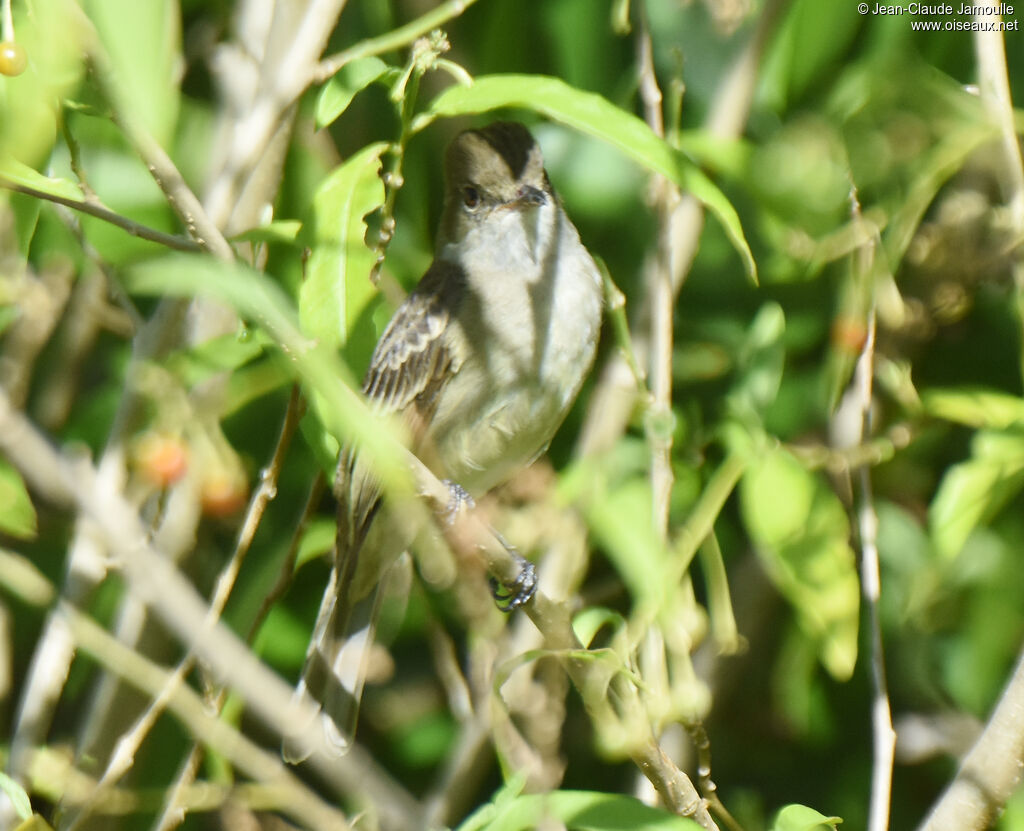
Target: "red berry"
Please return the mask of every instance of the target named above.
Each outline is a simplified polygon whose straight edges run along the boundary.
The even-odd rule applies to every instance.
[[[15,76],[21,74],[25,69],[27,65],[27,58],[24,48],[19,44],[12,41],[0,42],[0,74],[11,76]]]

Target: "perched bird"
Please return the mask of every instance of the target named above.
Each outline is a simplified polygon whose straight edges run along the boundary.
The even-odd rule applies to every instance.
[[[460,496],[484,493],[536,459],[546,448],[577,395],[594,359],[602,312],[602,283],[599,271],[552,188],[537,143],[521,123],[501,122],[459,134],[448,147],[445,160],[445,204],[433,262],[416,288],[397,310],[375,348],[362,391],[378,412],[401,414],[409,424],[418,456]],[[321,606],[296,695],[319,704],[328,747],[344,753],[352,739],[377,609],[373,589],[401,552],[411,543],[416,532],[383,502],[379,484],[356,453],[342,450],[334,485],[339,510],[334,568]],[[529,570],[504,598],[511,608],[528,598],[536,582]],[[288,761],[301,761],[312,749],[286,739],[284,751]]]

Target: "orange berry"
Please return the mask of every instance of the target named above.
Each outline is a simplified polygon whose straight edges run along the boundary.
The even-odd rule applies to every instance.
[[[231,472],[224,469],[218,469],[210,472],[205,476],[200,488],[200,499],[204,515],[216,518],[223,518],[233,515],[245,505],[248,495],[248,486],[243,476],[239,473]]]
[[[136,445],[135,450],[136,463],[143,474],[154,484],[160,487],[165,487],[178,481],[184,476],[188,467],[188,453],[184,442],[177,437],[151,432],[141,438]]]
[[[24,48],[19,44],[12,41],[0,42],[0,74],[11,76],[15,76],[21,74],[25,69],[27,65],[27,58]]]

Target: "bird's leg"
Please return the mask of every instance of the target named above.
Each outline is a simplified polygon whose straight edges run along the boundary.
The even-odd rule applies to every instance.
[[[525,558],[492,527],[491,532],[520,567],[515,579],[509,584],[505,585],[493,577],[489,577],[489,583],[498,608],[505,613],[511,612],[528,602],[536,592],[538,581],[534,564]],[[464,506],[470,508],[475,507],[475,502],[470,494],[461,486],[449,480],[443,480],[443,484],[449,489],[449,500],[442,515],[446,525],[451,526]]]
[[[504,539],[501,534],[491,528],[492,532],[506,550],[516,561],[519,567],[518,575],[510,584],[504,585],[493,577],[489,577],[489,584],[498,607],[502,612],[510,613],[530,600],[536,592],[538,580],[534,564],[521,555],[518,550]]]

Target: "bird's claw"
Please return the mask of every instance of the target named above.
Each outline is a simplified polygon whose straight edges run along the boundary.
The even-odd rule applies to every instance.
[[[475,501],[471,495],[459,484],[447,479],[442,481],[449,491],[449,500],[442,514],[445,524],[449,527],[453,525],[461,510],[465,507],[470,509],[475,507]]]
[[[509,584],[503,584],[494,577],[489,577],[489,582],[493,596],[499,609],[503,612],[510,613],[531,600],[537,589],[538,582],[535,565],[521,556],[513,549],[508,550],[519,560],[520,570],[515,579]]]

